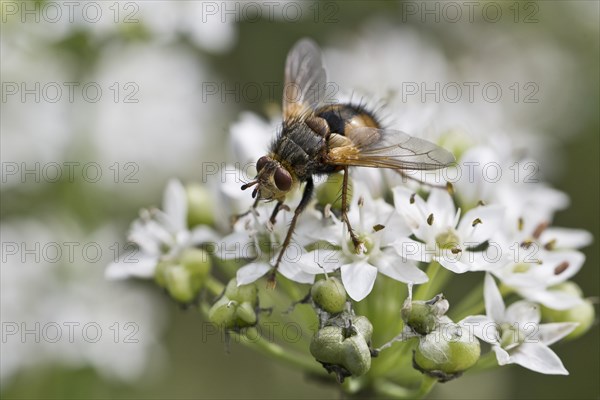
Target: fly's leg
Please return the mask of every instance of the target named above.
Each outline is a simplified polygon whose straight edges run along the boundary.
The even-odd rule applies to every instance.
[[[273,225],[275,224],[277,215],[282,209],[285,210],[289,211],[289,207],[288,207],[283,204],[283,201],[278,201],[274,209],[273,210],[269,220],[269,222]]]
[[[259,202],[259,198],[256,198],[256,199],[253,204],[248,210],[243,213],[234,215],[230,217],[230,222],[232,226],[240,219],[244,217],[252,212],[255,212]]]
[[[296,208],[286,235],[275,264],[268,277],[267,287],[274,288],[276,283],[276,273],[279,265],[290,242],[299,216],[308,204],[312,196],[314,188],[314,184],[312,178],[308,178],[306,185],[300,202]]]
[[[344,167],[343,171],[344,171],[342,187],[342,221],[346,224],[352,241],[356,252],[358,253],[362,247],[362,244],[354,232],[351,226],[348,216],[348,167]]]

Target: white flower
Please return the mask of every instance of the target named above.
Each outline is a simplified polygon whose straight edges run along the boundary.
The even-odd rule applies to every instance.
[[[249,284],[259,279],[272,269],[280,252],[282,243],[287,233],[291,215],[286,209],[279,210],[275,225],[271,224],[269,220],[276,203],[267,203],[238,220],[234,226],[234,231],[220,240],[217,251],[217,256],[224,260],[243,260],[248,259],[252,261],[239,269],[236,275],[238,285]],[[297,235],[288,247],[278,267],[278,272],[289,279],[301,283],[314,283],[314,274],[305,273],[295,264],[305,252],[303,247],[307,244],[302,235]],[[310,220],[317,214],[307,210],[300,218]]]
[[[499,365],[517,364],[534,371],[546,374],[568,375],[568,371],[564,367],[559,357],[548,347],[566,336],[576,328],[577,323],[560,323],[540,324],[540,311],[536,304],[525,301],[519,301],[506,307],[496,284],[491,275],[486,274],[484,292],[486,316],[471,316],[464,319],[463,323],[474,327],[474,334],[481,339],[491,344]]]
[[[393,207],[381,199],[373,199],[360,182],[354,181],[354,198],[348,214],[351,225],[362,244],[362,248],[358,253],[351,242],[345,224],[332,216],[334,228],[317,230],[313,234],[314,240],[329,243],[328,247],[321,246],[303,256],[299,266],[305,271],[312,274],[327,272],[340,268],[342,281],[350,297],[359,302],[371,292],[378,272],[402,282],[418,284],[426,282],[429,277],[412,262],[402,257],[390,244],[400,237],[406,237],[409,231]]]
[[[425,262],[437,261],[446,268],[456,273],[463,273],[475,268],[479,257],[468,249],[476,247],[489,239],[500,224],[503,214],[503,208],[498,206],[481,206],[470,210],[460,218],[460,209],[456,209],[451,197],[445,190],[432,189],[426,202],[404,187],[397,187],[393,189],[394,197],[394,203],[398,211],[405,219],[416,238],[422,241],[404,240],[397,241],[393,244],[401,254],[406,257]]]
[[[581,269],[586,257],[580,252],[573,249],[585,246],[591,242],[592,238],[590,233],[583,230],[560,228],[549,228],[547,222],[532,224],[530,218],[520,218],[511,224],[504,223],[504,228],[494,235],[493,242],[504,254],[496,260],[490,260],[480,263],[480,269],[489,271],[527,300],[542,304],[553,309],[564,310],[580,304],[583,300],[577,295],[554,289],[555,286],[573,277]]]
[[[190,231],[187,226],[187,202],[185,189],[179,180],[170,180],[166,187],[163,200],[163,210],[154,209],[141,211],[140,218],[132,223],[128,239],[139,247],[139,251],[122,257],[116,262],[111,263],[106,270],[106,277],[110,279],[122,279],[130,277],[152,278],[159,261],[176,259],[183,249],[215,239],[215,234],[209,227],[199,226]]]

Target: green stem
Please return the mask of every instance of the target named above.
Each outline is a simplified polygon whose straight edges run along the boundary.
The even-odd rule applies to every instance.
[[[419,286],[416,290],[413,297],[414,300],[427,300],[432,297],[431,292],[433,291],[434,287],[433,283],[440,270],[441,266],[438,262],[432,261],[428,266],[426,272],[429,278],[428,282],[424,284]]]
[[[205,286],[209,292],[216,296],[220,295],[223,291],[225,287],[222,283],[215,278],[211,276],[210,275],[205,283]]]
[[[255,327],[250,327],[243,333],[238,334],[240,343],[286,363],[291,366],[298,367],[313,374],[324,376],[326,371],[313,359],[302,354],[292,351],[265,339]],[[202,303],[201,308],[204,317],[208,320],[208,312],[210,308],[207,303]]]
[[[420,399],[427,395],[432,389],[436,382],[435,378],[424,375],[420,387],[417,389],[409,389],[394,383],[388,380],[379,380],[375,382],[374,387],[376,392],[387,397],[398,399]]]
[[[243,334],[239,334],[240,342],[269,356],[285,362],[291,366],[298,367],[313,374],[325,375],[325,370],[315,360],[311,358],[285,348],[275,343],[269,341],[260,335],[256,328],[250,328]]]
[[[451,307],[449,314],[452,320],[458,321],[470,315],[477,315],[485,312],[485,304],[483,294],[483,282],[470,291],[468,295],[461,300],[456,307]],[[501,294],[503,298],[513,291],[508,287],[501,285],[499,288]]]

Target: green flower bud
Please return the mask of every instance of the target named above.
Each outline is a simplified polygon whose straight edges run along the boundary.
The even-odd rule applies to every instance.
[[[313,338],[310,345],[310,351],[317,361],[321,362],[329,372],[336,371],[338,377],[342,377],[350,375],[357,376],[363,375],[370,369],[371,363],[371,352],[367,342],[362,334],[357,334],[347,337],[344,336],[344,329],[338,326],[325,326],[319,330]]]
[[[371,352],[367,343],[362,335],[356,335],[350,337],[343,341],[343,348],[342,365],[354,376],[361,376],[368,372],[371,366]]]
[[[480,343],[475,337],[469,334],[468,330],[462,328],[457,325],[444,325],[441,330],[434,331],[422,339],[413,356],[413,365],[420,371],[438,379],[443,382],[457,377],[463,372],[476,364],[480,356]]]
[[[320,280],[316,282],[313,285],[311,289],[311,295],[312,299],[316,305],[325,311],[332,314],[336,314],[343,311],[347,300],[346,292],[341,281],[335,277],[328,277],[330,278]]]
[[[236,303],[225,296],[223,296],[216,302],[213,305],[210,309],[208,315],[210,321],[215,324],[226,329],[229,329],[234,327],[238,318],[237,318],[236,314],[237,308],[237,303]]]
[[[332,326],[325,326],[318,331],[313,338],[310,344],[310,352],[317,361],[324,363],[338,365],[342,363],[342,348],[341,344],[344,339],[342,327]]]
[[[197,292],[202,287],[211,269],[211,262],[208,253],[204,250],[193,248],[189,248],[184,251],[180,259],[180,263],[189,271],[192,281],[192,286]]]
[[[333,210],[341,210],[341,194],[343,182],[343,173],[336,173],[328,176],[326,182],[318,187],[316,193],[316,197],[319,204],[323,206],[330,204]],[[348,183],[348,203],[350,203],[352,196],[352,182],[349,178]]]
[[[258,304],[258,288],[254,283],[246,285],[240,285],[239,287],[235,278],[228,282],[225,291],[225,296],[240,303],[247,302],[251,304],[255,308]]]
[[[214,214],[215,207],[213,199],[209,191],[203,186],[196,184],[191,184],[186,187],[186,191],[188,207],[187,221],[188,227],[192,228],[198,225],[213,225],[215,221],[214,222],[215,212]]]
[[[591,301],[584,298],[581,303],[567,310],[556,310],[541,306],[542,317],[545,321],[552,322],[576,322],[580,324],[569,334],[565,338],[565,340],[570,340],[578,338],[587,332],[593,324],[595,320],[595,312],[594,307]]]
[[[182,265],[177,264],[168,266],[164,274],[166,288],[172,298],[182,303],[189,303],[195,298],[199,291],[193,286],[193,280],[189,271]]]
[[[371,341],[373,331],[373,327],[371,323],[366,316],[357,316],[352,319],[352,324],[359,334],[361,334],[365,339],[367,343]]]
[[[405,301],[404,305],[401,311],[401,315],[404,322],[416,332],[422,335],[428,334],[434,330],[440,318],[448,309],[448,303],[441,294],[428,301]]]
[[[157,264],[154,275],[154,279],[158,286],[162,287],[166,287],[166,272],[168,268],[172,265],[172,262],[165,261],[161,261]]]
[[[567,281],[562,283],[561,283],[552,287],[551,290],[556,290],[581,298],[583,297],[583,292],[579,286],[575,283],[571,281]]]
[[[236,310],[237,321],[238,327],[243,327],[252,326],[256,324],[257,320],[257,316],[254,307],[248,302],[244,302],[239,305]]]

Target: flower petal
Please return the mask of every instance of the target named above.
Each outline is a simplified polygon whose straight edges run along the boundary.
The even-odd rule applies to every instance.
[[[315,278],[315,274],[311,274],[306,272],[299,268],[297,263],[286,262],[282,261],[279,265],[278,272],[287,278],[293,281],[304,284],[310,284],[314,283]]]
[[[480,339],[491,344],[499,344],[499,324],[488,317],[481,315],[476,316],[469,316],[460,321],[459,324]]]
[[[451,271],[459,274],[464,273],[471,270],[471,266],[463,262],[458,258],[454,258],[447,256],[440,257],[435,257],[433,258],[445,268]]]
[[[491,238],[494,233],[496,233],[503,223],[504,211],[503,207],[495,205],[480,206],[470,210],[463,215],[457,229],[460,237],[464,244],[469,247],[473,247]]]
[[[505,312],[504,322],[519,324],[520,328],[524,329],[532,324],[539,324],[541,317],[541,313],[538,305],[528,301],[521,300],[509,305]]]
[[[370,262],[375,265],[380,272],[393,279],[406,283],[421,284],[428,281],[428,277],[426,273],[420,269],[412,262],[404,259],[396,254],[395,250],[387,249]]]
[[[435,226],[442,229],[446,227],[450,227],[454,228],[453,224],[456,213],[456,209],[452,198],[447,190],[436,189],[432,189],[427,200],[428,212],[434,215],[433,226]]]
[[[567,293],[563,291],[543,288],[524,288],[522,289],[516,289],[517,293],[526,299],[533,302],[541,304],[549,308],[557,310],[566,310],[581,304],[584,300],[575,294]]]
[[[511,363],[510,356],[510,354],[499,345],[495,345],[491,347],[494,352],[495,352],[498,363],[499,366],[506,365],[510,363]]]
[[[494,322],[504,322],[505,309],[505,305],[501,294],[499,290],[493,277],[488,273],[486,273],[484,284],[484,295],[485,305],[487,316],[491,318]]]
[[[163,198],[163,211],[168,217],[174,231],[178,231],[187,229],[187,198],[185,189],[182,183],[179,180],[173,179],[167,183]]]
[[[217,244],[217,250],[215,255],[222,260],[238,260],[256,257],[256,251],[253,239],[249,236],[247,232],[235,232],[222,238]]]
[[[115,262],[110,263],[105,271],[105,277],[108,279],[124,279],[132,277],[148,279],[153,278],[158,261],[158,257],[141,253],[132,252]]]
[[[579,324],[574,322],[565,322],[563,323],[551,323],[543,324],[539,325],[538,335],[537,335],[542,343],[548,346],[552,345],[566,336],[572,332]]]
[[[411,239],[407,238],[399,238],[390,245],[393,247],[403,260],[407,259],[425,262],[430,262],[436,250],[435,248],[430,248],[424,243],[415,241]]]
[[[371,291],[374,285],[375,280],[377,276],[377,268],[362,260],[354,263],[343,265],[341,268],[341,279],[348,294],[354,301],[359,301],[365,298]]]
[[[585,230],[577,229],[554,227],[552,227],[545,230],[540,237],[539,242],[545,245],[551,242],[554,243],[553,247],[559,249],[576,249],[587,246],[592,243],[593,237],[591,233]]]
[[[260,278],[268,272],[272,268],[269,264],[262,262],[256,262],[248,264],[241,268],[237,271],[236,276],[238,286],[252,283]]]
[[[206,226],[196,226],[190,233],[189,241],[193,245],[201,244],[209,242],[214,242],[218,240],[218,237],[214,230]]]
[[[328,249],[316,249],[302,255],[296,265],[305,272],[314,275],[321,274],[325,272],[332,272],[339,268],[341,265],[342,252],[338,250]]]
[[[541,343],[523,343],[510,353],[510,363],[516,363],[526,368],[543,374],[564,375],[568,375],[568,372],[563,365],[559,357],[548,347]]]

